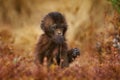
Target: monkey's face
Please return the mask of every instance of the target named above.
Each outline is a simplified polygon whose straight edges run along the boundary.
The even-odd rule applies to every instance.
[[[62,44],[65,40],[64,33],[65,35],[65,28],[66,28],[64,24],[54,24],[49,27],[50,28],[49,33],[53,41],[57,44]]]
[[[50,13],[44,17],[44,18],[41,23],[41,27],[42,29],[48,37],[50,37],[52,40],[53,41],[57,44],[62,44],[65,40],[65,36],[64,36],[67,29],[67,25],[66,21],[64,17],[61,13],[57,12],[52,12]]]

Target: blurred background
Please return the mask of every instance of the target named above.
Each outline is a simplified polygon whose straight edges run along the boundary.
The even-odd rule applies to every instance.
[[[120,78],[120,24],[120,15],[117,13],[120,12],[120,1],[118,0],[0,0],[0,80],[81,80],[119,80]],[[43,65],[43,66],[38,68],[34,63],[34,49],[40,35],[43,33],[40,27],[41,20],[42,20],[44,16],[50,12],[54,12],[52,11],[57,11],[62,13],[65,17],[67,21],[68,25],[68,30],[66,35],[67,41],[69,48],[73,48],[76,47],[80,49],[81,53],[81,54],[74,62],[69,65],[71,66],[65,69],[61,69],[57,66],[52,66],[48,68]]]
[[[2,37],[7,37],[10,39],[6,39],[6,42],[10,42],[12,39],[12,43],[19,48],[21,48],[25,50],[25,51],[29,51],[29,52],[33,50],[35,43],[36,45],[37,40],[41,34],[42,32],[40,28],[40,22],[45,15],[50,12],[55,11],[62,12],[60,13],[64,14],[67,20],[68,24],[69,27],[66,35],[68,43],[70,47],[79,47],[81,50],[82,51],[88,47],[90,47],[90,44],[94,44],[93,43],[95,40],[96,33],[98,33],[102,31],[104,31],[104,19],[106,11],[107,13],[112,15],[112,7],[110,3],[106,0],[74,0],[76,1],[70,0],[71,1],[65,0],[51,0],[53,1],[48,0],[42,1],[44,0],[0,0],[0,30],[3,35]]]

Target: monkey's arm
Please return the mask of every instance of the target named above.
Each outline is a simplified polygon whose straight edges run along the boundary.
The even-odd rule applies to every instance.
[[[35,58],[36,56],[35,61],[35,62],[39,63],[37,62],[42,63],[43,61],[44,56],[45,58],[45,50],[46,52],[50,44],[50,42],[47,36],[43,34],[44,35],[41,35],[35,49]]]
[[[68,50],[67,55],[68,53],[68,62],[71,63],[76,57],[80,55],[80,52],[78,48],[75,48]]]
[[[62,45],[62,49],[60,54],[61,54],[60,61],[60,65],[63,69],[63,67],[68,67],[69,65],[68,60],[67,51],[68,47],[67,49],[67,44],[65,43]]]

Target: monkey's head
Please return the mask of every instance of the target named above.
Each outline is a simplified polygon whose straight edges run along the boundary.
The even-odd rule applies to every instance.
[[[65,34],[67,29],[67,25],[66,21],[64,17],[61,13],[57,12],[50,12],[52,13],[48,13],[43,19],[41,23],[41,27],[42,29],[48,37],[50,37],[52,40],[53,41],[57,44],[62,44],[65,40]]]

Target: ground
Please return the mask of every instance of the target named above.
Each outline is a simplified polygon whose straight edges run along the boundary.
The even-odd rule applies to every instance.
[[[9,1],[4,2],[4,0],[1,0],[2,7],[0,13],[0,80],[119,80],[120,76],[120,49],[120,44],[119,46],[120,40],[120,30],[119,17],[118,13],[114,10],[109,2],[104,0],[91,0],[93,1],[85,0],[67,1],[55,1],[55,0],[52,2],[48,0],[45,1],[37,0],[33,3],[33,0],[28,1],[22,0],[18,0],[19,2],[19,7],[12,6],[16,4],[17,3],[12,3]],[[57,11],[62,12],[65,16],[67,20],[69,27],[66,36],[67,36],[67,40],[70,47],[70,48],[74,47],[78,47],[81,51],[81,55],[72,63],[71,63],[69,67],[62,69],[58,66],[53,65],[48,68],[47,68],[45,64],[43,66],[39,65],[37,67],[34,61],[34,48],[37,41],[42,32],[40,29],[40,22],[42,19],[42,17],[51,11]],[[14,1],[16,0],[11,0]]]

